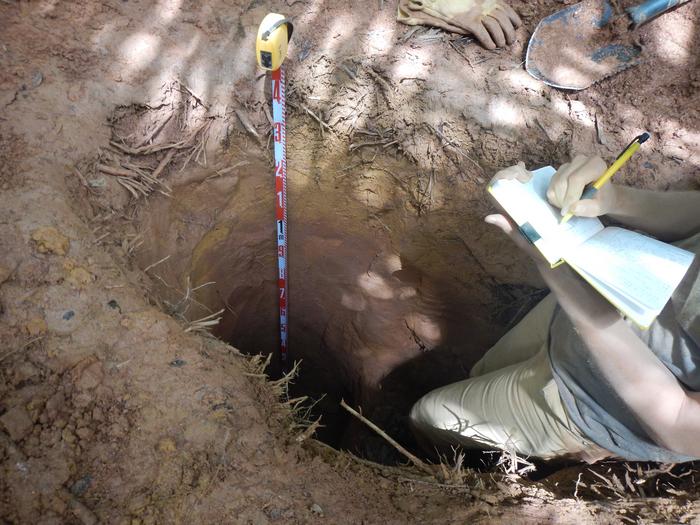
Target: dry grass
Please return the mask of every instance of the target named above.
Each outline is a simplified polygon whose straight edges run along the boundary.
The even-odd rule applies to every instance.
[[[321,426],[321,418],[314,419],[311,414],[314,407],[320,400],[310,403],[308,396],[292,397],[290,393],[290,386],[299,373],[301,362],[296,360],[291,369],[278,380],[270,380],[267,371],[272,359],[272,353],[265,357],[261,354],[251,357],[248,364],[248,370],[244,375],[258,380],[258,384],[262,386],[275,400],[273,408],[278,413],[282,413],[286,423],[286,429],[294,442],[300,443],[312,437]]]
[[[519,456],[512,448],[508,447],[507,449],[500,452],[499,458],[496,464],[496,469],[499,470],[508,475],[516,475],[521,477],[536,470],[536,466],[525,458]]]
[[[187,332],[208,333],[211,327],[218,325],[222,318],[222,315],[225,310],[221,309],[209,315],[193,321],[190,321],[184,331]]]
[[[600,498],[622,500],[633,498],[643,498],[665,496],[681,497],[690,495],[684,488],[695,487],[695,469],[693,464],[661,464],[639,463],[635,464],[618,462],[607,465],[597,465],[579,474],[575,484],[574,497],[578,499],[584,492],[580,489],[585,489]]]
[[[187,88],[178,82],[174,82],[164,87],[163,98],[165,103],[153,107],[146,105],[134,105],[117,108],[111,118],[112,137],[107,148],[100,149],[96,158],[82,171],[77,168],[73,171],[83,186],[93,193],[99,193],[105,182],[100,180],[100,176],[113,177],[127,191],[134,201],[144,198],[154,192],[169,196],[171,191],[165,180],[167,174],[174,168],[185,169],[192,162],[205,166],[207,162],[206,150],[211,126],[216,117],[208,115],[208,107]]]

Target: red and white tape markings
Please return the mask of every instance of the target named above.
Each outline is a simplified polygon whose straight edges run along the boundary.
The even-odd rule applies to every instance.
[[[278,258],[279,316],[280,326],[280,354],[282,362],[286,362],[288,355],[288,275],[287,184],[286,155],[286,114],[285,81],[284,66],[272,72],[272,95],[274,136],[275,178],[275,188],[276,196],[275,200]]]

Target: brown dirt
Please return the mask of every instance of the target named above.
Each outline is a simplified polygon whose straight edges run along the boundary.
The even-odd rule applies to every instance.
[[[0,518],[11,523],[111,522],[354,523],[537,522],[603,523],[636,520],[691,522],[697,514],[697,487],[691,470],[650,473],[648,464],[630,474],[647,491],[627,491],[624,466],[597,466],[612,488],[580,466],[570,466],[539,482],[467,470],[464,487],[445,489],[405,468],[370,465],[311,440],[277,398],[281,389],[257,377],[260,367],[230,346],[196,330],[191,322],[222,309],[223,318],[213,334],[249,354],[273,352],[276,344],[274,229],[271,220],[266,79],[256,73],[252,44],[258,21],[273,7],[264,2],[77,2],[0,3],[0,210],[0,332],[4,348],[0,354]],[[693,2],[640,29],[647,62],[573,97],[551,90],[528,77],[521,67],[527,36],[542,16],[560,7],[559,2],[513,2],[526,22],[514,47],[492,53],[439,33],[396,25],[393,3],[291,2],[285,10],[296,19],[288,66],[292,352],[302,363],[300,376],[290,393],[322,398],[311,414],[323,414],[321,438],[391,464],[398,460],[392,451],[338,411],[339,398],[351,401],[407,446],[413,446],[404,418],[411,403],[430,388],[464,377],[470,366],[542,294],[536,273],[513,247],[483,224],[482,216],[493,209],[482,188],[494,170],[522,159],[532,166],[562,163],[572,151],[597,152],[610,159],[643,128],[655,136],[619,179],[627,183],[664,189],[697,187],[700,145],[697,56],[699,8]],[[99,165],[137,170],[136,186],[108,174]],[[260,142],[244,130],[236,110],[258,131]],[[307,109],[334,129],[322,131]],[[163,163],[156,181],[147,178]]]

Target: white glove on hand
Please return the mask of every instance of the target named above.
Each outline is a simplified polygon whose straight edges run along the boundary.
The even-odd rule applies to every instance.
[[[599,157],[589,157],[582,155],[578,155],[569,163],[563,164],[557,171],[551,181],[547,193],[547,198],[551,204],[561,209],[562,217],[571,211],[575,216],[588,217],[595,217],[610,213],[616,209],[617,194],[615,185],[611,183],[607,184],[600,188],[592,199],[580,199],[587,184],[594,182],[606,171],[608,165]]]

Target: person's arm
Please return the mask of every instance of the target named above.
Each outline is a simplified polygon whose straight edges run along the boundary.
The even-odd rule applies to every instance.
[[[700,457],[700,399],[697,393],[688,392],[671,372],[637,336],[614,308],[568,267],[563,267],[553,270],[538,264],[542,276],[573,324],[584,343],[589,355],[605,378],[649,435],[659,445],[680,454],[696,457]]]
[[[615,197],[614,207],[606,214],[612,218],[624,225],[647,232],[664,241],[671,242],[687,238],[700,232],[700,191],[669,191],[665,192],[644,190],[626,186],[613,186]]]
[[[584,282],[567,265],[552,270],[534,248],[522,236],[503,215],[487,216],[486,221],[499,227],[513,239],[521,248],[532,256],[545,281],[570,319],[585,344],[588,355],[582,355],[581,359],[591,358],[608,382],[652,438],[659,445],[676,453],[700,458],[700,393],[688,392],[670,371],[636,335],[618,313],[607,301]]]
[[[683,239],[700,232],[700,191],[673,191],[669,192],[645,190],[609,183],[603,186],[592,199],[579,200],[586,185],[596,180],[608,168],[600,157],[588,157],[579,155],[574,158],[572,162],[562,165],[552,179],[547,195],[550,203],[562,209],[562,216],[570,211],[576,216],[593,217],[607,215],[623,225],[642,230],[664,241],[671,242]]]

